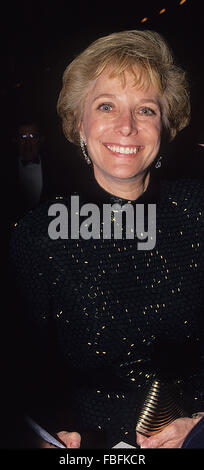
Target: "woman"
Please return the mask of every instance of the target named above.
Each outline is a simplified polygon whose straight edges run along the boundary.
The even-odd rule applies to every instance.
[[[152,246],[139,249],[138,236],[127,238],[123,221],[121,238],[103,238],[98,234],[95,238],[83,239],[81,230],[79,238],[64,235],[60,238],[49,229],[50,215],[54,215],[50,203],[30,213],[16,228],[12,244],[12,256],[18,280],[18,289],[22,294],[26,312],[32,325],[36,324],[45,344],[48,331],[52,329],[52,350],[55,346],[60,358],[57,364],[64,363],[64,375],[68,376],[66,392],[63,384],[65,402],[59,392],[50,409],[51,420],[61,400],[63,410],[72,408],[74,420],[70,428],[64,419],[59,435],[68,447],[80,445],[80,437],[86,430],[106,432],[107,446],[111,447],[121,440],[144,447],[181,447],[186,436],[201,417],[204,403],[202,379],[203,369],[202,345],[203,337],[203,217],[202,213],[203,187],[199,181],[179,181],[159,182],[154,167],[159,165],[161,141],[172,140],[178,131],[187,126],[190,116],[189,92],[185,74],[174,62],[171,52],[161,36],[153,31],[124,31],[100,38],[74,59],[65,71],[58,106],[65,135],[69,141],[81,146],[86,161],[94,169],[85,191],[80,194],[79,210],[87,203],[95,203],[101,214],[105,204],[131,204],[134,209],[141,203],[144,208],[144,223],[149,223],[147,209],[149,204],[156,205],[156,239]],[[160,383],[159,402],[164,390],[179,386],[179,405],[183,412],[178,412],[166,427],[150,438],[134,431],[140,420],[146,394],[156,384]],[[60,211],[63,205],[71,216],[70,197],[63,197],[53,209]],[[82,210],[79,221],[84,221]],[[199,411],[201,415],[191,416]],[[104,220],[99,228],[101,233]]]

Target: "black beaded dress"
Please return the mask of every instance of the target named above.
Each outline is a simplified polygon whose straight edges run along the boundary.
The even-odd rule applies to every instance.
[[[25,373],[30,372],[30,387],[33,391],[32,406],[27,393],[26,406],[35,407],[42,416],[46,409],[54,430],[96,431],[106,433],[106,446],[111,447],[122,440],[135,446],[135,427],[145,394],[155,377],[179,385],[186,413],[204,410],[204,376],[203,372],[204,342],[204,307],[204,215],[203,211],[204,191],[203,184],[199,180],[157,181],[152,176],[147,191],[136,201],[129,201],[134,205],[141,203],[146,208],[149,203],[156,204],[156,246],[149,250],[138,250],[137,239],[127,239],[124,234],[122,239],[81,239],[65,238],[51,239],[48,234],[48,227],[53,217],[48,216],[49,206],[57,203],[66,207],[70,215],[70,196],[62,196],[31,211],[15,226],[11,244],[11,264],[21,305],[17,310],[19,317],[24,310],[26,325],[21,335],[28,340],[24,359],[29,357],[28,344],[32,344],[32,352],[36,352]],[[90,201],[101,208],[103,203],[126,202],[107,193],[92,179],[86,194],[80,194],[80,205]],[[73,417],[72,424],[68,424],[69,410]],[[38,377],[40,366],[44,372]],[[63,417],[58,420],[60,408]],[[43,359],[47,353],[48,360]]]

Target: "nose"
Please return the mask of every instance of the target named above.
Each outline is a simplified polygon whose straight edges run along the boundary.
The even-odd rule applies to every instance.
[[[125,136],[126,136],[139,133],[138,132],[138,125],[135,118],[130,110],[129,110],[120,114],[120,115],[117,120],[115,130]]]

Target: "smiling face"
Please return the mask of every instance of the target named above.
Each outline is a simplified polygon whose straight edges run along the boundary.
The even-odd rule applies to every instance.
[[[86,98],[82,120],[79,127],[80,135],[84,140],[87,146],[89,155],[93,164],[95,176],[97,180],[104,188],[108,190],[115,185],[127,185],[137,181],[143,180],[148,171],[149,166],[153,161],[158,153],[160,144],[161,130],[161,114],[158,94],[151,84],[148,88],[139,88],[135,86],[135,76],[130,72],[125,71],[125,83],[124,85],[119,77],[110,78],[110,71],[104,71],[94,82],[90,89]]]

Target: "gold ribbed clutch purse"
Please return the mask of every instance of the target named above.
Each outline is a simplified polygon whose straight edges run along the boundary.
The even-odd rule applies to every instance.
[[[148,391],[141,411],[139,417],[136,427],[136,431],[148,437],[155,434],[159,432],[166,426],[176,419],[182,417],[186,416],[186,414],[180,407],[177,402],[175,398],[175,391],[174,387],[163,383],[158,380],[154,380],[150,387]]]

